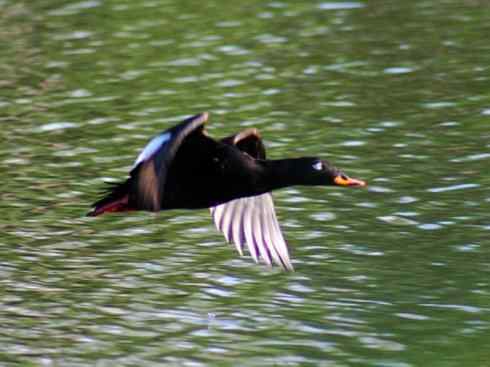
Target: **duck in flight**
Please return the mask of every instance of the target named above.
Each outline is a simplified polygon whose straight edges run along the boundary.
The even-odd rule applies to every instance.
[[[86,215],[96,216],[106,213],[138,210],[155,211],[171,209],[190,209],[209,208],[217,229],[222,232],[228,242],[233,243],[241,256],[245,245],[256,263],[261,260],[270,266],[274,263],[287,270],[293,270],[288,249],[276,217],[271,191],[294,185],[326,186],[331,185],[355,187],[367,186],[364,181],[350,178],[327,162],[311,157],[274,160],[266,159],[265,147],[256,129],[248,129],[220,140],[212,139],[203,128],[208,119],[208,113],[202,113],[189,118],[153,138],[141,152],[135,161],[127,179],[123,182],[112,184],[105,196],[93,204],[93,210]]]

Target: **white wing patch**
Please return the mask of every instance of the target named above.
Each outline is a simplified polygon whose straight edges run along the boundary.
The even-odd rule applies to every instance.
[[[133,168],[137,166],[138,164],[147,160],[151,158],[166,142],[170,140],[171,136],[171,132],[167,132],[156,136],[148,143],[138,156],[133,165]]]
[[[240,254],[243,255],[243,247],[246,245],[251,255],[256,262],[263,261],[270,266],[274,263],[288,270],[294,270],[289,257],[289,251],[279,226],[275,212],[271,193],[266,193],[261,195],[237,199],[211,208],[210,209],[214,222],[218,230],[222,231],[228,243],[233,243]]]

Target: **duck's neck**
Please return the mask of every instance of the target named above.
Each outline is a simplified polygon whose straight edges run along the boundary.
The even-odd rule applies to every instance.
[[[294,158],[292,159],[268,160],[262,160],[258,163],[263,167],[263,181],[262,185],[265,187],[265,191],[269,191],[295,185],[302,185],[309,184],[305,181],[305,177],[301,169],[297,169],[297,167],[301,167],[301,162],[302,158]]]

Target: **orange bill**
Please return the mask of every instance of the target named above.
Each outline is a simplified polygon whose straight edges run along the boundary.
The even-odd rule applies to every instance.
[[[338,175],[334,179],[335,184],[341,186],[356,186],[363,187],[367,186],[366,182],[358,179],[350,178],[342,174]]]

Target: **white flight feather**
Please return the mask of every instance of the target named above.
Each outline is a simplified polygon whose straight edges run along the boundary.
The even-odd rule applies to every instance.
[[[244,241],[253,258],[257,263],[261,257],[266,264],[271,265],[273,262],[290,270],[294,270],[290,261],[288,248],[280,229],[275,213],[271,193],[267,193],[257,196],[238,199],[210,208],[211,213],[216,226],[225,236],[228,242],[232,242],[242,256]]]

